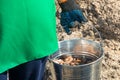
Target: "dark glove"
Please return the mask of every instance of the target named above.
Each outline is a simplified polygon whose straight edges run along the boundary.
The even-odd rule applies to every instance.
[[[76,21],[80,23],[84,23],[88,21],[87,20],[80,9],[79,5],[74,1],[76,0],[68,0],[67,2],[59,4],[60,5],[62,10],[61,15],[60,22],[66,33],[69,35],[72,33],[69,28],[71,28],[75,26],[76,24],[75,23]]]

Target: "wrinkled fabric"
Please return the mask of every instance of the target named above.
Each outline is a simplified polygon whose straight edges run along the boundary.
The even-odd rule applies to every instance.
[[[5,73],[1,73],[0,76],[0,80],[7,80],[7,72],[3,72]]]
[[[44,80],[45,65],[48,57],[45,57],[35,60],[30,61],[26,63],[20,65],[14,68],[9,70],[9,80]]]
[[[58,48],[57,38],[56,31],[55,9],[55,5],[54,0],[13,0],[0,0],[0,73],[1,73],[9,69],[26,62],[37,59],[53,54]]]

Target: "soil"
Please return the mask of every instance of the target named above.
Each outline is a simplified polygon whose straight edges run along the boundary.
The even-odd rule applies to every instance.
[[[82,24],[80,28],[76,28],[71,30],[73,31],[71,35],[67,35],[62,28],[60,24],[60,19],[59,21],[60,16],[59,14],[61,11],[58,4],[56,4],[57,6],[57,18],[56,16],[57,22],[57,29],[58,39],[59,41],[72,39],[75,38],[80,38],[84,37],[88,39],[96,40],[101,43],[104,50],[104,54],[105,54],[102,64],[101,79],[102,80],[120,80],[120,0],[79,0],[79,2],[81,9],[88,20],[88,22],[84,24]],[[98,32],[94,32],[93,29],[87,29],[91,27],[92,27],[96,28],[99,32],[100,33],[97,33],[101,35],[101,39],[99,35],[95,36],[95,34]],[[47,80],[54,80],[54,78],[52,77]]]

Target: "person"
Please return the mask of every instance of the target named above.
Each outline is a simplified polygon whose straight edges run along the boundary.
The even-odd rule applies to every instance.
[[[7,80],[7,70],[9,73],[9,80],[43,80],[43,76],[45,67],[45,64],[47,60],[47,56],[51,55],[52,54],[56,51],[58,50],[58,42],[56,32],[56,27],[55,8],[55,4],[54,0],[0,0],[0,74],[0,80]]]
[[[49,55],[51,55],[58,50],[58,43],[56,31],[56,25],[55,8],[55,4],[54,0],[0,0],[0,80],[7,80],[8,77],[6,76],[9,76],[9,80],[44,80],[43,78],[45,67],[45,65]]]
[[[79,25],[79,27],[81,23],[82,24],[88,22],[88,21],[84,15],[81,9],[80,10],[80,5],[79,5],[77,0],[58,0],[58,2],[62,10],[61,14],[59,15],[61,15],[60,22],[63,28],[68,35],[69,35],[73,32],[69,29],[72,28],[73,28]]]

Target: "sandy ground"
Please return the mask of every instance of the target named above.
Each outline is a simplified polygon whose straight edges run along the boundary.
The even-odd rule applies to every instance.
[[[86,16],[88,20],[88,22],[82,26],[81,27],[80,29],[73,29],[73,33],[69,36],[64,32],[59,22],[59,14],[57,16],[57,32],[59,41],[76,38],[87,37],[89,40],[89,37],[83,35],[88,33],[84,32],[83,34],[81,34],[81,28],[83,27],[87,27],[94,26],[99,32],[102,38],[102,42],[105,56],[102,63],[101,80],[120,80],[120,0],[80,0],[79,3],[82,10]],[[61,11],[58,5],[57,6],[58,13]],[[89,31],[90,34],[94,33],[90,31]],[[100,36],[98,36],[93,37],[96,38]],[[54,80],[53,78],[50,79]],[[90,37],[92,37],[91,35]],[[49,78],[48,80],[50,80]]]

